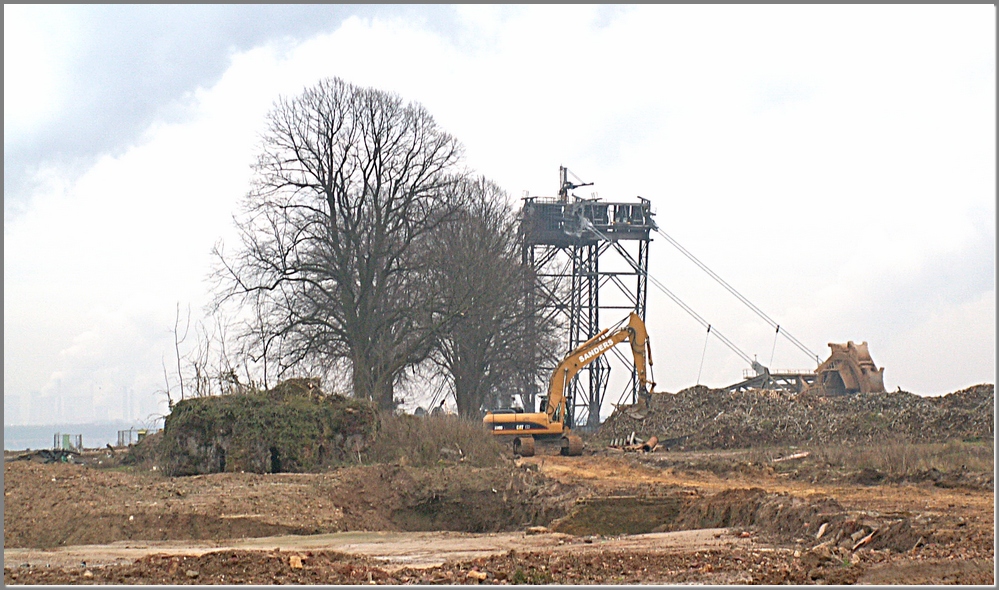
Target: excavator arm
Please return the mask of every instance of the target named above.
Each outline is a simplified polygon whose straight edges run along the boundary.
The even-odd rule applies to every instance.
[[[534,440],[548,440],[558,437],[562,442],[562,455],[577,456],[582,455],[583,443],[580,437],[570,433],[565,424],[567,407],[566,398],[566,388],[576,374],[582,369],[608,351],[615,345],[628,339],[630,343],[643,400],[656,384],[648,380],[648,368],[652,366],[650,345],[644,323],[637,314],[632,313],[623,327],[606,329],[568,354],[554,370],[550,380],[547,400],[543,412],[527,413],[511,411],[501,412],[488,412],[483,418],[483,422],[493,435],[512,439],[514,453],[521,456],[534,456]]]
[[[631,312],[627,324],[621,328],[604,330],[568,354],[555,369],[550,380],[546,411],[549,421],[554,422],[564,422],[566,407],[566,388],[576,374],[585,367],[610,350],[613,346],[626,340],[630,343],[640,389],[643,396],[650,393],[655,384],[648,380],[647,367],[652,365],[651,356],[651,349],[645,324],[637,314]]]

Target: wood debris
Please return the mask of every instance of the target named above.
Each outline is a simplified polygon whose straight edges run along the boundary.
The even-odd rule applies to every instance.
[[[982,384],[939,397],[925,397],[903,391],[825,396],[813,393],[793,393],[769,390],[728,391],[696,386],[678,392],[653,394],[641,420],[635,419],[633,406],[620,406],[602,425],[597,438],[612,447],[625,449],[643,442],[635,436],[636,431],[658,437],[660,447],[687,450],[738,448],[761,446],[833,444],[874,444],[900,442],[921,443],[991,439],[994,432],[994,385]]]

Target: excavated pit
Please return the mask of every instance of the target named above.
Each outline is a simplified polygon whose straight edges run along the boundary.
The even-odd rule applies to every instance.
[[[897,552],[910,551],[915,545],[930,541],[931,531],[915,527],[909,518],[846,510],[832,498],[803,499],[786,494],[770,493],[758,488],[727,490],[710,495],[702,495],[686,490],[668,490],[657,496],[612,496],[581,498],[567,515],[551,523],[552,530],[575,535],[604,535],[637,534],[715,528],[736,528],[762,535],[777,543],[819,545],[851,550],[864,546],[874,549],[887,548]]]
[[[908,514],[886,515],[849,511],[831,498],[803,498],[751,488],[735,488],[711,494],[684,487],[635,488],[604,496],[586,484],[564,483],[544,475],[531,465],[476,468],[459,465],[419,468],[391,465],[356,466],[319,474],[217,474],[175,478],[94,469],[79,465],[45,465],[19,461],[5,465],[5,547],[44,547],[108,543],[121,540],[192,540],[353,531],[448,531],[482,533],[522,530],[537,525],[577,536],[607,536],[715,528],[733,528],[755,532],[777,543],[800,545],[829,544],[852,551],[855,545],[906,551],[940,536],[949,525],[960,538],[962,523],[910,520]]]
[[[661,524],[674,521],[679,515],[685,500],[680,494],[657,497],[616,496],[581,498],[569,515],[552,523],[552,530],[579,536],[602,535],[639,534],[652,532]]]

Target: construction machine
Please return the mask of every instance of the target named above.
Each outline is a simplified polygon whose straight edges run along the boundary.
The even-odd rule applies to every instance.
[[[511,409],[488,412],[483,419],[484,425],[496,436],[512,441],[515,454],[522,456],[533,456],[535,452],[535,441],[560,441],[562,455],[577,456],[582,454],[583,443],[579,436],[571,433],[565,423],[567,416],[567,393],[573,377],[582,369],[623,341],[629,341],[637,374],[641,403],[646,403],[655,385],[647,376],[647,365],[651,368],[651,349],[645,325],[637,314],[631,313],[626,324],[620,327],[605,329],[566,355],[554,370],[550,378],[548,394],[541,400],[542,412],[524,412]]]
[[[860,393],[880,393],[885,392],[883,377],[884,368],[878,368],[873,361],[866,341],[856,345],[852,340],[845,344],[827,343],[831,350],[831,356],[817,367],[815,380],[806,391],[829,395]]]

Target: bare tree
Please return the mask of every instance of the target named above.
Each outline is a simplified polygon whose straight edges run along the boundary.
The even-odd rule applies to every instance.
[[[161,359],[165,383],[165,388],[161,391],[157,391],[157,393],[164,393],[167,399],[168,409],[172,410],[174,404],[173,399],[171,393],[171,386],[169,378],[169,374],[165,362],[165,358]]]
[[[517,220],[504,191],[484,178],[463,181],[459,186],[463,199],[460,211],[434,232],[432,245],[427,250],[431,255],[437,303],[441,317],[452,318],[440,329],[434,360],[449,378],[460,416],[478,417],[482,408],[508,401],[526,372],[537,371],[538,363],[531,355],[534,351],[550,348],[546,335],[551,331],[542,317],[532,317],[524,299],[529,270],[521,264]]]
[[[237,220],[242,246],[234,257],[225,256],[219,247],[221,302],[234,301],[263,310],[264,343],[280,337],[282,369],[306,362],[349,362],[354,395],[375,400],[383,408],[395,407],[394,388],[404,369],[424,360],[431,351],[435,330],[444,320],[426,306],[430,281],[416,246],[454,211],[453,197],[461,148],[456,139],[441,130],[423,107],[382,91],[355,87],[338,79],[326,79],[294,98],[280,100],[270,112],[255,175],[255,185],[247,197],[243,214]]]
[[[214,357],[218,355],[213,345],[216,344],[217,336],[214,331],[206,328],[204,321],[197,321],[195,328],[196,336],[194,349],[189,351],[186,357],[187,363],[191,372],[190,379],[193,384],[193,396],[198,397],[205,397],[219,392],[214,389],[214,384],[217,380],[217,376],[213,375],[212,369],[217,363]]]
[[[185,392],[183,376],[183,372],[181,366],[181,360],[180,345],[186,340],[190,326],[190,305],[188,308],[186,319],[185,330],[183,336],[179,335],[180,302],[176,302],[175,322],[173,332],[178,376],[180,387],[180,399],[185,400]],[[168,405],[172,408],[172,400],[169,395],[169,382],[168,384]]]

